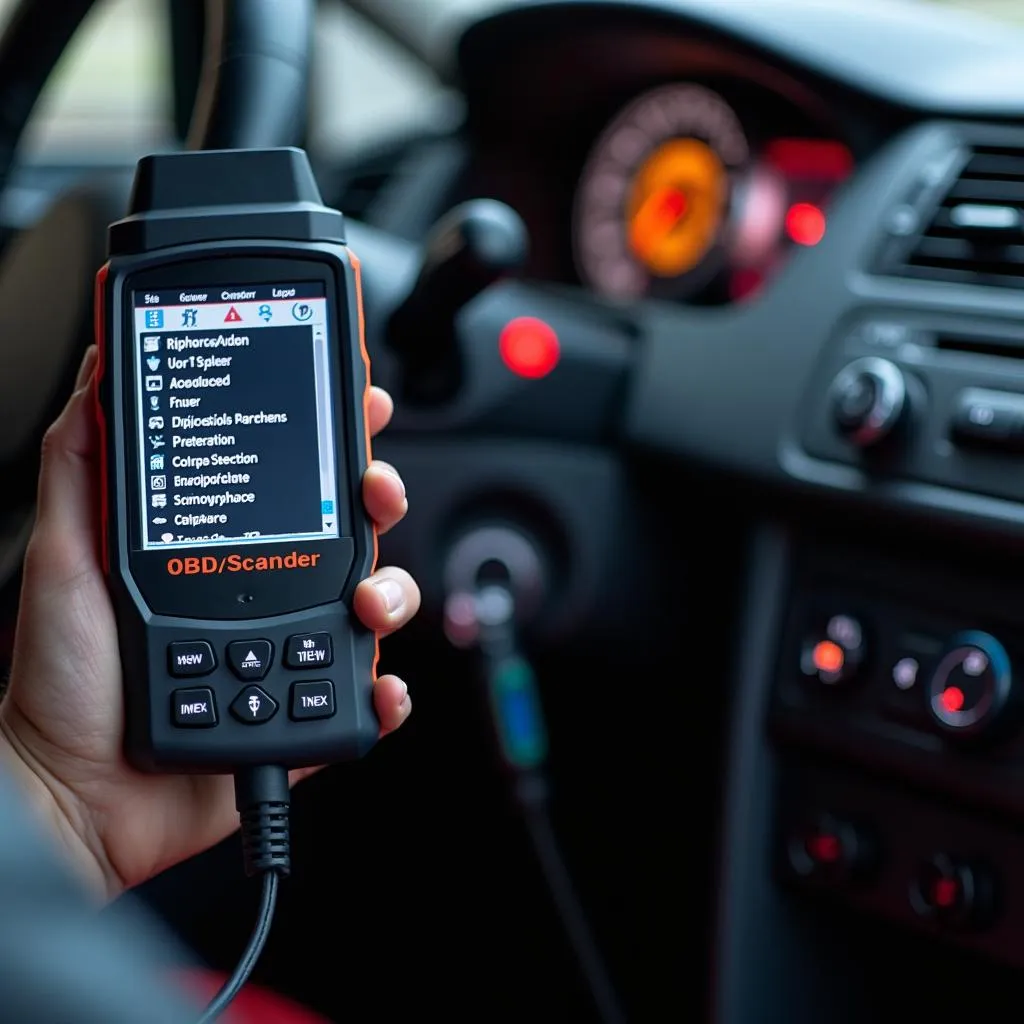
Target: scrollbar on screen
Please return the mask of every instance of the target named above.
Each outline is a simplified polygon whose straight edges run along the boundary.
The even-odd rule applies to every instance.
[[[305,541],[338,537],[336,460],[327,303],[322,283],[136,291],[133,296],[142,549],[147,550],[250,543]]]

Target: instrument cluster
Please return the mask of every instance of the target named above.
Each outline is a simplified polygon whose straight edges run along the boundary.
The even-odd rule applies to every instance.
[[[587,154],[574,193],[570,221],[572,258],[577,279],[606,298],[629,301],[650,297],[701,304],[719,304],[751,300],[768,283],[795,247],[815,247],[827,235],[829,199],[855,169],[852,149],[811,116],[797,109],[770,110],[755,92],[739,106],[709,82],[676,82],[657,85],[626,102],[608,121]]]

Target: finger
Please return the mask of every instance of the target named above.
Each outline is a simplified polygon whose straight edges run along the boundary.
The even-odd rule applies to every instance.
[[[291,770],[289,773],[289,785],[293,786],[317,773],[321,771],[325,766],[322,765],[318,766]]]
[[[379,678],[374,687],[374,705],[380,724],[380,735],[383,736],[398,729],[411,714],[412,704],[406,683],[394,675],[386,675]]]
[[[381,388],[372,386],[370,392],[367,415],[369,432],[372,438],[385,429],[392,417],[394,409],[393,401],[389,393]]]
[[[384,534],[399,522],[409,510],[404,484],[399,474],[390,464],[376,460],[369,467],[364,475],[363,484],[363,500],[367,511],[376,524],[379,534]]]
[[[75,381],[74,390],[77,391],[82,389],[89,381],[96,366],[98,358],[98,351],[95,345],[90,345],[86,350]]]
[[[96,363],[96,349],[92,347],[86,352],[79,375],[79,384],[59,417],[44,436],[38,492],[37,531],[54,538],[64,537],[72,547],[86,544],[92,550],[96,536],[94,493],[99,444],[98,430],[94,414],[92,384]]]
[[[374,575],[361,582],[355,593],[354,604],[356,613],[364,625],[382,635],[387,635],[399,629],[412,619],[419,609],[421,597],[417,584],[405,570],[393,567],[387,567],[377,571]]]

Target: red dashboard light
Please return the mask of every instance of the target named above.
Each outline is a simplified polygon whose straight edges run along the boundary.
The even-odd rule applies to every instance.
[[[816,644],[812,653],[812,659],[815,669],[820,672],[832,674],[842,671],[845,661],[845,651],[837,644],[828,640],[823,640]]]
[[[830,834],[817,834],[809,837],[806,842],[806,849],[811,858],[820,864],[833,864],[839,861],[843,852],[840,837]]]
[[[793,139],[778,139],[769,144],[765,153],[765,160],[779,172],[791,179],[839,182],[850,176],[854,166],[854,160],[851,151],[841,143],[829,140]]]
[[[557,334],[551,326],[539,319],[531,317],[519,317],[509,322],[503,329],[499,338],[499,352],[504,363],[514,374],[529,379],[539,379],[549,374],[557,365],[560,355],[560,346]]]
[[[958,882],[952,878],[937,878],[933,884],[931,898],[935,906],[941,909],[949,909],[955,906],[960,896],[960,888]]]
[[[940,697],[943,707],[947,713],[956,713],[962,710],[965,702],[965,696],[963,691],[958,687],[954,686],[950,686],[943,691]]]
[[[790,239],[797,244],[805,246],[813,246],[818,244],[824,237],[826,230],[826,218],[824,212],[818,207],[810,203],[801,202],[793,204],[786,213],[785,226],[786,232]]]

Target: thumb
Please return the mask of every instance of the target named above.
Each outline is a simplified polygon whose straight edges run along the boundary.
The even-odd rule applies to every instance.
[[[90,346],[83,359],[73,393],[64,409],[44,436],[37,502],[37,518],[31,546],[32,568],[37,568],[41,555],[52,584],[62,585],[97,563],[98,526],[95,502],[99,459],[99,434],[93,407],[93,388],[97,357],[96,347]]]

